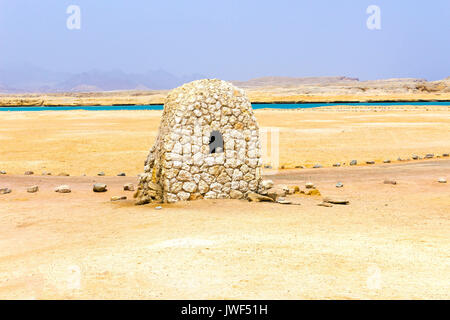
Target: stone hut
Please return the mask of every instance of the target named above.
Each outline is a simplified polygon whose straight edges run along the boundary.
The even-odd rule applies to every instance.
[[[167,96],[158,135],[145,163],[145,172],[140,175],[139,185],[135,194],[136,204],[143,204],[155,201],[174,202],[181,200],[234,198],[235,199],[245,198],[248,192],[258,192],[261,187],[261,168],[262,162],[260,149],[259,130],[251,105],[244,91],[225,81],[205,79],[191,82],[173,90]]]

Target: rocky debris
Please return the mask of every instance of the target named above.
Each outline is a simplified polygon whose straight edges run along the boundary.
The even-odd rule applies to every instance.
[[[149,182],[159,185],[161,189],[156,192],[156,196],[163,202],[173,202],[197,198],[218,199],[236,197],[249,192],[257,193],[262,191],[262,170],[261,146],[259,136],[259,128],[249,100],[244,91],[227,82],[215,79],[206,79],[188,83],[171,91],[167,96],[157,138],[145,162],[144,171],[140,178],[135,196],[138,203],[147,203],[153,200],[154,194],[149,186]]]
[[[322,168],[323,166],[319,164],[316,164],[312,167],[315,168]]]
[[[318,191],[320,190],[314,189],[309,189],[305,191],[304,194],[310,196],[319,196],[322,194]]]
[[[63,172],[61,173],[59,173],[58,176],[70,176],[70,174]]]
[[[425,159],[430,159],[434,157],[434,154],[428,153],[430,154],[426,154],[425,157]]]
[[[343,183],[339,182],[336,184],[336,188],[342,188],[344,186]]]
[[[127,185],[126,183],[123,187],[123,190],[126,191],[135,191],[135,187],[134,184],[130,183],[128,183]]]
[[[262,188],[266,190],[270,189],[272,188],[274,184],[272,180],[262,180],[261,183]]]
[[[55,188],[55,192],[62,193],[70,193],[71,191],[70,187],[67,185],[62,185],[60,186],[59,186]]]
[[[317,206],[329,207],[333,207],[334,206],[330,203],[324,202],[317,204]]]
[[[101,176],[105,176],[105,173],[104,172],[100,172],[96,175]]]
[[[4,175],[8,173],[7,172],[3,170],[2,171],[1,169],[0,174]]]
[[[30,187],[28,187],[27,190],[28,193],[35,193],[39,191],[39,187],[36,185]]]
[[[274,199],[270,198],[270,197],[258,194],[254,192],[249,192],[247,195],[247,197],[248,201],[253,202],[263,202],[265,201],[270,202],[274,202]]]
[[[338,204],[341,205],[347,205],[349,204],[349,200],[344,199],[336,198],[325,197],[323,200],[324,203]]]
[[[366,164],[370,165],[375,164],[375,161],[366,161]]]
[[[105,185],[107,184],[97,183],[93,185],[93,191],[96,192],[106,192],[107,190],[107,185]]]
[[[306,190],[307,189],[314,189],[315,187],[314,183],[310,182],[309,182],[305,183]]]
[[[398,183],[394,180],[390,179],[386,179],[385,181],[384,179],[384,184],[390,184],[395,185]]]
[[[438,181],[440,183],[447,183],[447,180],[444,178],[439,178]]]
[[[110,200],[111,201],[116,201],[125,200],[128,198],[125,196],[112,196]]]
[[[8,194],[12,192],[13,191],[9,188],[0,188],[0,194]]]
[[[32,171],[27,171],[23,174],[26,175],[32,175],[35,173]]]
[[[391,163],[391,160],[387,159],[382,162],[384,163]]]
[[[351,160],[350,164],[351,166],[356,165],[357,165],[357,160]]]
[[[341,163],[337,163],[333,164],[333,167],[340,167],[341,165]]]
[[[413,154],[412,157],[413,160],[418,160],[419,158],[419,156],[415,154]]]
[[[270,198],[274,200],[272,201],[276,201],[276,200],[278,196],[278,194],[274,192],[268,192],[266,196],[270,197]]]
[[[122,172],[120,173],[118,173],[117,176],[126,176],[126,173]]]

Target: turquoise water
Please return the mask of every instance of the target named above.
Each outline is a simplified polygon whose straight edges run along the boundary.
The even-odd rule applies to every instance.
[[[338,106],[342,105],[359,106],[369,106],[373,105],[382,106],[391,106],[414,105],[427,105],[450,106],[450,102],[385,102],[355,103],[346,103],[309,103],[287,104],[277,104],[273,103],[267,104],[252,104],[253,109],[261,109],[265,108],[272,109],[288,109],[313,108],[327,106]],[[68,106],[48,107],[50,106],[42,107],[0,107],[0,111],[51,111],[82,110],[97,111],[120,110],[162,110],[164,105],[134,105],[132,106]]]

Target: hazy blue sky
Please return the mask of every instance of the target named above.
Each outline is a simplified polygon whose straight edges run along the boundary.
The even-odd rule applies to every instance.
[[[187,0],[183,1],[165,0],[70,0],[0,0],[0,67],[19,66],[26,63],[56,71],[82,72],[96,68],[105,70],[118,69],[129,72],[141,72],[160,68],[178,75],[194,73],[231,80],[271,75],[290,76],[313,76],[336,75],[354,76],[364,80],[391,77],[416,77],[434,80],[450,76],[450,0],[410,0],[302,0]],[[81,30],[70,30],[66,27],[67,7],[73,3],[81,7]],[[381,8],[381,30],[368,30],[366,8],[373,3]]]

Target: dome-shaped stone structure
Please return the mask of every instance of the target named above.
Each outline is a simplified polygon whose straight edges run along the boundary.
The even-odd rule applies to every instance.
[[[249,191],[257,192],[260,187],[262,162],[260,149],[259,130],[251,105],[244,91],[225,81],[205,79],[191,82],[173,90],[167,96],[158,135],[145,163],[145,173],[141,174],[138,188],[135,195],[138,204],[145,204],[153,201],[174,202],[181,200],[228,198],[244,198]]]

